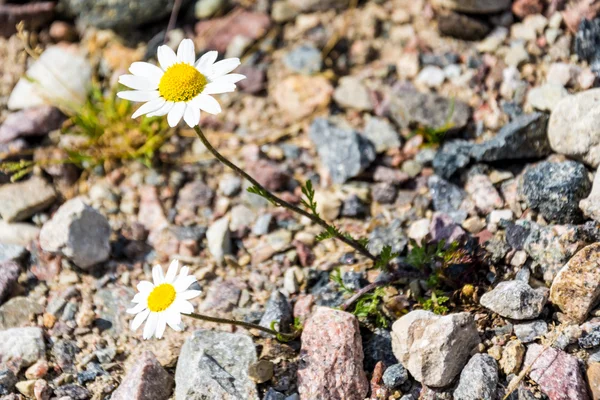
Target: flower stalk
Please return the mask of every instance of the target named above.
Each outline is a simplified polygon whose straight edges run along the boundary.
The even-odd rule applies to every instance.
[[[293,340],[299,336],[300,330],[292,333],[286,333],[280,332],[264,327],[260,325],[236,320],[207,316],[202,314],[192,313],[189,314],[184,314],[187,316],[199,320],[223,324],[229,324],[233,325],[240,326],[250,329],[255,329],[275,336],[278,340],[283,341],[289,341]]]
[[[378,257],[374,255],[363,245],[357,241],[343,234],[332,227],[325,221],[319,217],[280,198],[270,192],[250,175],[230,161],[215,149],[208,140],[199,126],[195,126],[194,129],[198,137],[207,149],[211,152],[213,156],[245,179],[252,183],[259,191],[261,195],[275,205],[286,208],[294,213],[299,214],[308,218],[314,223],[333,233],[335,237],[353,248],[364,256],[370,259],[374,262],[378,262]]]

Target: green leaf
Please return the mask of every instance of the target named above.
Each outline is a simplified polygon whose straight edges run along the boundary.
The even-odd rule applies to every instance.
[[[308,209],[316,216],[320,218],[319,214],[317,211],[317,204],[314,199],[315,191],[310,180],[307,180],[305,185],[301,186],[301,190],[306,199],[303,198],[300,200],[302,205]]]
[[[277,206],[279,205],[272,199],[272,198],[267,190],[257,186],[251,186],[247,188],[247,192],[255,194],[269,201],[272,205]]]
[[[399,256],[399,253],[395,252],[392,252],[392,247],[388,245],[383,247],[381,252],[377,258],[377,260],[374,265],[375,268],[378,269],[386,270],[390,261]]]
[[[353,294],[354,292],[353,290],[349,288],[344,284],[340,269],[339,268],[335,270],[330,274],[330,280],[334,282],[339,286],[340,286],[340,290],[345,294]]]

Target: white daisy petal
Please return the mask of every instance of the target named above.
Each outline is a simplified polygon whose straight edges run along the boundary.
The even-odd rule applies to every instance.
[[[166,101],[164,105],[159,109],[153,112],[147,114],[148,117],[163,116],[167,114],[173,107],[175,103],[171,101]]]
[[[154,284],[156,286],[157,286],[163,283],[164,283],[164,276],[162,268],[160,265],[153,266],[152,273]]]
[[[194,66],[195,58],[194,42],[191,39],[184,39],[179,45],[177,52],[177,61],[186,63]]]
[[[136,304],[133,308],[128,309],[125,311],[129,314],[137,314],[145,310],[147,307],[146,301],[144,301],[144,302]]]
[[[151,91],[157,89],[158,85],[157,83],[153,83],[150,79],[144,77],[132,75],[120,75],[118,82],[123,85],[136,90]]]
[[[164,105],[166,101],[162,98],[158,98],[150,101],[140,106],[132,116],[133,120],[134,119],[142,115],[144,115],[155,111],[159,109]]]
[[[181,315],[179,311],[175,310],[167,310],[166,313],[166,321],[169,326],[174,330],[177,331],[181,331],[182,329],[181,319]]]
[[[165,282],[168,283],[173,283],[174,279],[176,278],[177,272],[179,268],[179,261],[177,260],[173,260],[170,264],[168,268],[167,273],[165,276]]]
[[[144,102],[152,100],[157,98],[160,96],[158,91],[141,91],[134,90],[130,91],[122,91],[117,93],[118,97],[123,99],[138,102]]]
[[[185,103],[175,103],[174,107],[169,111],[167,118],[168,123],[171,128],[176,127],[182,118],[185,111],[186,105]]]
[[[146,339],[150,339],[154,334],[155,333],[158,320],[158,314],[156,313],[150,313],[143,331],[143,338]]]
[[[199,124],[200,118],[200,111],[196,106],[192,104],[187,104],[186,107],[183,118],[184,118],[184,120],[190,128],[192,128]]]
[[[140,281],[137,286],[138,291],[141,292],[148,292],[152,291],[153,288],[154,290],[154,286],[151,282],[147,281],[143,280],[145,281]]]
[[[188,301],[187,300],[177,299],[175,302],[177,308],[181,314],[189,314],[194,312],[194,308],[192,304]]]
[[[223,82],[236,83],[244,79],[246,79],[246,76],[242,74],[236,74],[238,73],[234,74],[228,74],[217,78],[212,82]]]
[[[141,325],[148,317],[150,313],[150,310],[145,310],[145,311],[138,313],[135,317],[131,322],[130,325],[130,329],[134,331],[138,329]]]
[[[206,85],[201,93],[207,95],[216,94],[227,93],[235,91],[236,85],[233,83],[221,81],[222,78],[214,82],[211,82]]]
[[[174,51],[170,47],[166,45],[158,46],[157,53],[157,57],[161,68],[165,71],[171,66],[177,62],[177,57]]]
[[[190,268],[187,266],[183,266],[180,271],[179,277],[187,276],[189,273]]]
[[[186,300],[190,300],[200,295],[202,291],[198,290],[187,290],[177,296],[180,298]]]
[[[227,74],[232,71],[236,68],[241,64],[239,58],[229,58],[217,62],[213,64],[211,73],[209,74],[209,78],[211,81],[217,78]]]
[[[146,78],[152,82],[158,84],[164,72],[162,69],[157,66],[146,62],[135,62],[130,66],[129,71],[134,75]]]
[[[157,339],[161,339],[163,336],[166,326],[166,317],[165,312],[162,312],[158,314],[158,318],[157,322],[156,331],[155,335]]]
[[[130,301],[133,303],[141,303],[142,301],[146,301],[146,297],[148,296],[148,293],[140,292],[136,294],[135,294],[132,300]]]
[[[222,111],[220,105],[216,99],[206,94],[202,93],[193,100],[196,105],[202,110],[214,115],[218,114]]]
[[[200,57],[195,66],[198,70],[200,72],[206,75],[211,72],[211,68],[213,64],[214,64],[218,57],[218,51],[209,51]]]
[[[196,277],[192,275],[188,275],[190,276],[181,277],[176,280],[174,284],[175,289],[177,293],[181,293],[185,291],[189,286],[195,282],[196,282]]]

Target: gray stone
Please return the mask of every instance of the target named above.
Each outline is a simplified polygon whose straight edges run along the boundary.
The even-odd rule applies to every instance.
[[[454,380],[464,367],[472,350],[478,345],[480,341],[476,326],[472,316],[468,313],[462,313],[440,316],[426,310],[415,310],[397,320],[392,327],[392,342],[394,355],[408,370],[415,379],[425,385],[436,388],[448,386]]]
[[[541,86],[533,88],[527,93],[527,104],[534,109],[544,111],[552,111],[554,108],[561,100],[569,95],[569,93],[562,85],[554,83],[547,83]]]
[[[14,110],[44,105],[62,106],[74,111],[85,104],[88,97],[91,81],[92,69],[90,63],[83,55],[77,45],[54,45],[46,48],[39,58],[31,65],[12,91],[8,100],[8,108]],[[94,0],[85,2],[96,3]]]
[[[344,183],[349,179],[357,176],[367,168],[376,157],[376,153],[371,142],[355,131],[341,128],[336,126],[326,119],[320,118],[316,118],[311,125],[310,130],[310,137],[314,144],[320,159],[330,172],[333,183]]]
[[[315,47],[309,44],[303,44],[287,53],[283,59],[284,63],[290,70],[307,75],[312,75],[317,73],[321,70],[322,64],[322,58],[321,51]]]
[[[469,361],[461,373],[458,384],[453,394],[454,398],[464,400],[494,400],[497,398],[496,393],[496,387],[498,383],[498,366],[496,360],[488,354],[475,354]]]
[[[416,124],[430,128],[440,128],[450,124],[451,129],[461,129],[465,127],[471,115],[471,109],[467,104],[459,100],[450,99],[433,94],[410,91],[402,91],[393,94],[390,100],[390,117],[400,126],[406,128]]]
[[[6,222],[20,221],[25,220],[37,212],[44,210],[54,202],[56,198],[56,194],[52,186],[40,177],[35,176],[25,181],[0,186],[0,215]]]
[[[504,317],[519,320],[523,320],[532,319],[538,317],[547,301],[548,294],[548,290],[544,288],[533,289],[525,282],[518,280],[501,282],[492,290],[484,294],[481,298],[480,302],[483,306]]]
[[[111,400],[166,400],[170,398],[173,388],[173,379],[164,369],[157,360],[153,353],[149,351],[145,351],[137,360],[133,366],[129,371],[117,389],[111,396]]]
[[[474,145],[470,142],[465,140],[454,140],[444,143],[438,151],[432,163],[436,173],[443,178],[449,179],[457,172],[471,163],[471,157],[472,149]]]
[[[29,327],[25,328],[14,328],[0,331],[0,369],[6,367],[11,361],[26,367],[31,365],[40,359],[45,359],[45,345],[43,332],[41,328],[35,327]]]
[[[409,376],[408,372],[404,366],[400,363],[389,366],[385,371],[382,378],[385,385],[390,388],[394,389],[398,388],[409,380]]]
[[[81,198],[75,198],[68,201],[61,206],[49,221],[44,224],[40,233],[40,244],[43,250],[50,252],[57,252],[63,254],[79,267],[83,269],[88,269],[97,264],[109,259],[111,249],[109,240],[111,231],[107,218],[95,209],[84,203]]]
[[[44,307],[40,304],[27,297],[19,296],[10,299],[0,307],[0,329],[4,329],[21,327],[30,323],[34,316],[42,314],[44,311]]]
[[[511,5],[511,0],[433,0],[432,3],[437,7],[446,8],[466,13],[483,14],[491,14],[500,12],[509,9]]]
[[[257,360],[256,351],[252,339],[247,335],[213,331],[197,330],[186,341],[183,346],[178,360],[175,377],[176,386],[175,395],[175,400],[216,400],[259,399],[255,385],[248,376],[248,367]]]
[[[49,106],[40,106],[9,114],[0,126],[0,143],[7,143],[13,140],[21,137],[42,136],[53,130],[60,128],[65,117],[57,108]]]
[[[77,345],[76,341],[65,339],[58,339],[53,345],[51,350],[57,365],[63,372],[72,374],[76,373],[75,365],[75,359],[76,355],[80,350]]]
[[[373,110],[373,105],[370,93],[367,88],[362,82],[360,78],[351,76],[345,76],[340,79],[336,88],[333,94],[334,99],[341,107],[367,111]]]
[[[514,324],[514,332],[517,337],[521,342],[526,344],[532,342],[538,338],[544,336],[548,331],[548,326],[546,322],[542,320],[538,320],[520,324]]]
[[[239,230],[247,228],[251,226],[256,218],[256,214],[250,209],[246,205],[240,204],[233,207],[230,212],[230,218],[229,229],[234,232]]]
[[[582,215],[579,205],[580,200],[584,199],[590,193],[591,185],[586,169],[582,164],[574,161],[565,161],[563,162],[542,162],[527,169],[523,176],[520,190],[530,208],[540,212],[547,221],[556,221],[560,223],[575,223],[581,221]]]
[[[269,233],[269,228],[273,219],[273,215],[271,214],[261,214],[257,219],[252,230],[253,235],[261,236],[266,234]]]
[[[435,211],[443,212],[451,216],[456,222],[461,222],[465,219],[467,215],[466,211],[460,209],[463,202],[466,197],[466,193],[460,188],[452,183],[445,180],[438,176],[434,175],[429,178],[427,182]]]
[[[77,17],[79,22],[84,25],[104,29],[109,29],[130,30],[140,25],[155,21],[169,15],[173,7],[173,1],[165,0],[146,0],[142,1],[138,0],[133,1],[127,0],[61,0],[59,4],[67,15],[71,17]]]
[[[293,321],[292,309],[286,297],[278,290],[272,293],[266,305],[264,313],[259,324],[264,327],[271,328],[272,322],[275,322],[274,329],[283,332],[290,332],[290,327]],[[263,336],[267,335],[265,332]]]
[[[380,254],[384,246],[391,246],[393,252],[401,253],[407,245],[408,240],[404,233],[404,229],[402,227],[402,222],[398,219],[394,219],[389,226],[377,226],[370,234],[368,247],[371,252],[376,255]]]
[[[600,46],[600,19],[596,18],[582,18],[575,37],[575,43],[574,47],[575,51],[581,60],[587,61],[591,66],[593,71],[597,73],[600,71],[600,53],[598,50]]]
[[[0,370],[0,396],[8,395],[13,392],[15,388],[15,384],[17,383],[17,378],[11,370],[7,369],[2,369],[4,370]]]
[[[421,85],[434,88],[440,86],[444,82],[445,78],[444,71],[440,67],[432,65],[427,65],[420,71],[415,80],[415,82]]]
[[[228,197],[232,197],[239,193],[242,185],[242,180],[238,176],[232,175],[228,175],[224,177],[219,181],[219,189],[224,195]]]
[[[21,266],[16,262],[12,260],[8,260],[6,261],[0,261],[0,305],[7,299],[14,287],[18,279],[19,275],[21,271]]]
[[[106,330],[110,333],[117,335],[127,330],[128,325],[125,319],[127,315],[125,311],[132,306],[131,300],[135,293],[133,289],[129,287],[110,287],[98,290],[94,296],[94,303],[99,317],[95,324],[102,330]]]
[[[63,399],[67,398],[73,400],[88,400],[92,398],[90,391],[83,387],[75,384],[68,384],[56,388],[54,391],[54,395],[59,398]]]
[[[231,254],[232,248],[229,227],[229,223],[230,221],[228,217],[223,217],[213,222],[208,229],[206,233],[207,242],[209,251],[214,258],[218,263],[222,263],[225,255]]]
[[[369,117],[365,125],[364,132],[364,136],[374,144],[376,152],[380,153],[390,149],[398,149],[401,145],[400,136],[394,127],[386,119],[374,117]]]
[[[596,117],[600,112],[600,89],[590,89],[562,99],[552,111],[548,127],[548,136],[551,147],[556,152],[584,162],[593,167],[598,167],[600,163],[600,129]]]

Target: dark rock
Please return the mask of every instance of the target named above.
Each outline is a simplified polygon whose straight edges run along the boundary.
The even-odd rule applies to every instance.
[[[595,327],[592,331],[585,335],[580,338],[579,339],[579,345],[583,348],[587,349],[594,348],[600,346],[600,327]]]
[[[507,225],[505,238],[508,245],[512,248],[516,250],[523,250],[525,242],[531,231],[526,227],[519,224],[511,224],[513,223]]]
[[[368,213],[368,207],[362,202],[358,196],[353,194],[351,195],[343,201],[341,209],[341,216],[345,217],[356,218],[364,218]]]
[[[10,260],[6,261],[0,261],[0,306],[7,299],[13,289],[16,282],[17,282],[21,269],[20,265],[17,262]]]
[[[460,375],[459,382],[453,394],[455,399],[468,400],[492,400],[496,399],[496,387],[498,383],[498,366],[496,360],[488,354],[477,354],[472,357],[464,368]]]
[[[38,136],[44,135],[51,131],[59,128],[64,120],[64,116],[57,108],[49,106],[38,106],[40,107],[29,108],[24,110],[9,114],[0,127],[0,143],[7,143],[13,140],[21,137]]]
[[[471,116],[471,109],[467,104],[461,101],[446,98],[438,95],[405,90],[393,94],[390,101],[390,116],[400,127],[409,127],[415,124],[430,128],[440,128],[449,123],[453,129],[459,130],[465,127]]]
[[[290,327],[293,321],[293,316],[292,309],[286,297],[278,290],[272,293],[266,306],[265,311],[260,321],[260,325],[267,328],[271,328],[272,321],[276,323],[274,329],[283,332],[290,332]]]
[[[453,140],[455,141],[446,142],[438,151],[432,163],[436,173],[442,177],[448,179],[461,169],[467,166],[471,161],[471,152],[474,145],[470,142],[463,140]]]
[[[169,15],[173,7],[173,1],[169,0],[148,0],[140,1],[118,0],[62,0],[58,3],[64,13],[71,17],[77,17],[78,21],[84,25],[91,26],[102,29],[111,29],[130,30],[136,27],[149,22],[155,21]]]
[[[435,212],[432,218],[429,229],[431,238],[432,241],[437,242],[443,240],[447,243],[460,242],[466,237],[466,233],[459,224],[458,224],[447,214],[439,212]]]
[[[580,200],[588,196],[591,189],[591,183],[584,165],[574,161],[565,161],[563,162],[542,162],[527,169],[523,176],[522,193],[529,207],[541,213],[547,221],[555,221],[561,223],[571,223],[581,221],[582,215],[579,205]]]
[[[371,252],[376,255],[380,254],[384,246],[388,245],[392,247],[392,251],[395,252],[401,253],[409,242],[404,233],[402,226],[402,222],[398,219],[394,219],[389,226],[379,226],[374,229],[369,236],[369,242],[368,247]]]
[[[175,207],[178,213],[190,213],[195,216],[199,208],[211,206],[214,195],[214,191],[203,182],[199,180],[195,180],[182,187],[178,194],[178,198]]]
[[[463,210],[460,210],[462,203],[466,197],[466,192],[457,186],[435,175],[428,178],[427,184],[430,190],[430,194],[432,198],[433,206],[434,210],[437,211],[443,212],[451,216],[456,222],[461,222],[467,217],[467,212]]]
[[[288,186],[290,179],[290,175],[286,172],[277,164],[267,160],[260,159],[248,165],[249,171],[252,176],[256,180],[267,189],[271,191],[282,191]]]
[[[77,345],[75,341],[62,339],[53,344],[52,351],[57,364],[63,372],[68,373],[75,373],[76,371],[74,364],[76,355],[80,350]]]
[[[589,20],[585,18],[582,18],[575,37],[575,51],[581,60],[584,60],[588,62],[594,72],[600,72],[600,18]]]
[[[8,4],[0,3],[0,36],[4,37],[8,37],[16,33],[16,24],[23,20],[28,30],[36,31],[48,24],[53,19],[55,6],[55,2],[51,1],[40,1],[40,2],[25,4]]]
[[[349,179],[357,176],[369,166],[376,156],[374,148],[371,142],[355,131],[340,128],[327,120],[322,118],[316,118],[311,125],[310,130],[310,137],[315,145],[321,162],[329,169],[333,183],[344,183]]]
[[[407,370],[402,364],[398,363],[390,366],[386,369],[383,375],[383,381],[386,386],[392,389],[398,388],[405,383],[409,379],[409,375]]]
[[[174,383],[173,379],[164,369],[157,360],[153,353],[145,351],[129,371],[117,389],[112,395],[111,400],[167,400],[171,395]]]
[[[15,384],[17,383],[17,378],[11,370],[7,369],[2,369],[4,370],[0,370],[0,395],[4,396],[9,394],[13,392],[15,388]]]
[[[286,400],[286,396],[284,394],[277,391],[272,388],[268,388],[270,389],[266,392],[263,400]]]
[[[392,204],[395,200],[398,192],[398,188],[395,185],[383,182],[385,183],[378,183],[372,186],[372,194],[373,200],[381,204]]]
[[[287,53],[284,57],[283,60],[286,66],[294,72],[310,75],[317,73],[321,70],[322,62],[322,56],[320,50],[309,44],[303,44]]]
[[[437,18],[438,24],[438,28],[441,34],[464,40],[482,40],[490,31],[490,26],[480,19],[472,16],[446,11],[438,14]]]
[[[54,395],[59,398],[67,397],[73,400],[87,400],[92,398],[92,393],[85,388],[81,386],[74,384],[68,384],[56,388],[54,391]]]
[[[214,331],[197,330],[186,341],[183,346],[178,360],[175,377],[176,383],[176,398],[190,400],[221,400],[254,399],[258,397],[255,385],[248,376],[248,367],[257,360],[256,350],[251,338],[248,335]]]
[[[86,370],[77,374],[77,380],[80,385],[93,381],[99,376],[105,375],[109,375],[100,365],[94,362],[90,362],[90,363],[86,365]],[[114,396],[115,394],[113,393],[113,399],[117,399]]]
[[[386,365],[393,365],[399,363],[392,351],[392,339],[390,331],[378,328],[373,331],[363,332],[362,336],[363,340],[364,358],[364,366],[366,371],[372,371],[377,363],[381,361]]]

